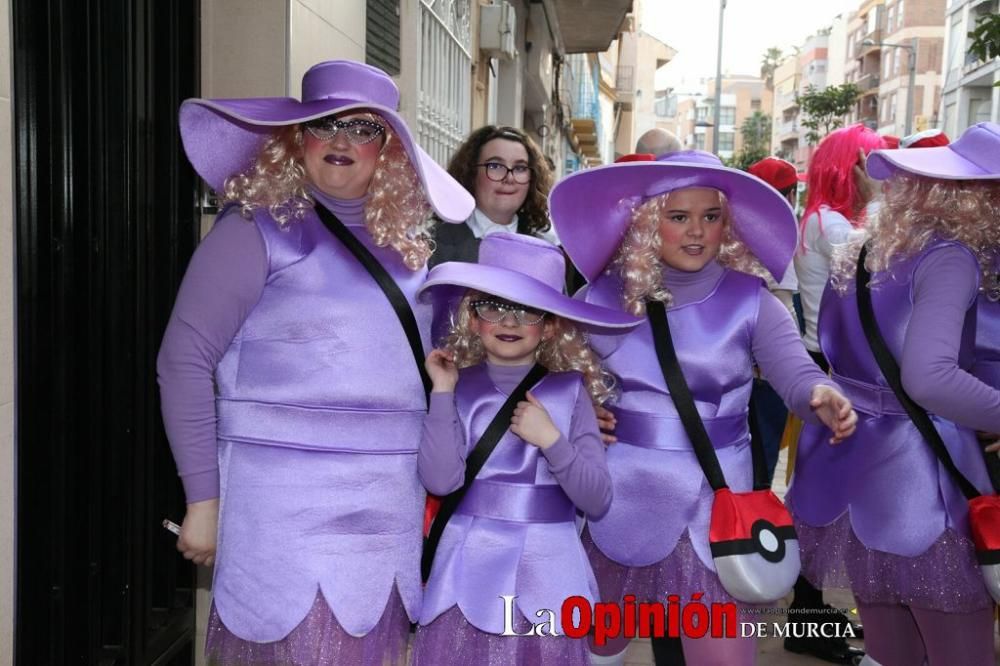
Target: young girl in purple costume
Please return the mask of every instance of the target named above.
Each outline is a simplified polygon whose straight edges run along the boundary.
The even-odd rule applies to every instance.
[[[755,271],[766,269],[779,279],[790,263],[796,240],[794,214],[779,193],[751,175],[724,167],[716,156],[696,150],[665,155],[658,161],[614,165],[573,174],[557,185],[549,199],[555,227],[571,259],[591,283],[581,295],[588,302],[643,315],[647,299],[665,302],[679,361],[730,486],[737,492],[750,490],[752,478],[747,413],[755,362],[793,412],[808,421],[827,424],[838,441],[852,432],[855,418],[850,403],[807,356],[790,315],[759,278],[724,266],[738,266]],[[722,587],[709,553],[708,526],[713,497],[668,391],[654,349],[650,324],[646,322],[621,339],[592,336],[593,346],[620,383],[622,393],[614,408],[617,442],[607,450],[615,496],[607,515],[591,521],[584,539],[604,600],[620,603],[624,594],[635,594],[638,601],[663,601],[674,593],[686,604],[699,592],[703,603],[734,601]],[[681,638],[686,664],[753,664],[756,650],[753,638]],[[622,663],[625,645],[620,641],[601,650],[601,663]]]
[[[896,399],[874,361],[857,315],[855,268],[862,242],[868,241],[872,304],[878,326],[901,370],[903,389],[930,414],[959,470],[983,493],[991,490],[973,429],[1000,432],[1000,392],[968,373],[974,362],[976,300],[981,276],[989,273],[1000,236],[1000,125],[981,122],[948,147],[876,151],[867,160],[869,174],[887,183],[884,205],[865,236],[838,250],[820,314],[820,342],[835,374],[862,414],[855,435],[837,447],[826,446],[814,430],[804,429],[789,500],[799,532],[805,573],[818,585],[851,586],[865,625],[866,650],[882,666],[919,664],[985,666],[995,664],[992,625],[994,605],[984,585],[969,533],[967,502]]]
[[[368,249],[411,303],[426,273],[431,207],[445,220],[463,221],[472,209],[472,198],[415,145],[397,110],[399,91],[385,72],[357,62],[331,61],[314,66],[303,77],[303,99],[187,100],[179,112],[182,137],[191,164],[222,199],[224,211],[191,258],[157,359],[164,421],[189,503],[177,545],[187,559],[216,566],[205,653],[212,664],[404,664],[410,621],[418,618],[420,601],[419,554],[424,494],[416,475],[416,451],[426,403],[415,360],[392,306],[369,273],[321,221],[319,211],[325,207]],[[425,346],[429,339],[431,308],[414,305],[414,317]]]
[[[577,511],[596,518],[605,512],[611,500],[611,485],[593,406],[609,398],[611,382],[587,344],[584,330],[625,331],[639,322],[623,313],[575,301],[561,293],[565,266],[561,251],[545,241],[499,231],[482,239],[478,264],[450,262],[433,268],[422,290],[430,289],[446,304],[457,287],[467,290],[455,310],[453,327],[440,349],[429,354],[426,366],[434,387],[418,458],[419,476],[429,491],[443,496],[463,486],[467,456],[508,395],[537,363],[550,370],[516,407],[508,430],[476,477],[442,535],[425,592],[423,609],[413,649],[413,666],[450,664],[587,665],[587,642],[562,636],[500,636],[508,625],[523,635],[529,623],[547,620],[541,609],[555,612],[555,631],[563,635],[559,610],[566,597],[581,596],[596,602],[596,584],[578,535],[575,519]],[[507,618],[503,597],[514,598]]]

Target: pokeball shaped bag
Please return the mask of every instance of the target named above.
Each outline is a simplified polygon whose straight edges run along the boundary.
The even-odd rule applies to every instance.
[[[949,473],[969,503],[970,528],[984,583],[993,599],[1000,604],[1000,493],[1000,460],[993,453],[985,453],[985,463],[995,495],[982,495],[956,466],[945,444],[926,411],[909,397],[902,385],[900,369],[877,325],[874,315],[869,284],[871,276],[866,267],[867,245],[860,252],[856,269],[856,297],[860,321],[879,369],[910,418],[943,466]]]
[[[713,446],[698,412],[676,355],[664,306],[660,301],[648,301],[647,315],[652,327],[656,352],[666,383],[702,470],[715,493],[710,521],[709,540],[714,563],[723,587],[736,600],[747,603],[766,603],[784,597],[793,587],[801,568],[799,547],[791,516],[786,507],[769,488],[762,442],[759,437],[751,436],[754,477],[754,491],[736,494],[727,485]]]

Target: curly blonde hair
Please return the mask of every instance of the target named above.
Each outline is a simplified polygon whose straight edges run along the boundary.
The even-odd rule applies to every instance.
[[[636,316],[645,316],[645,301],[650,300],[662,301],[668,307],[672,302],[672,293],[664,286],[662,272],[664,267],[660,255],[661,247],[660,224],[666,212],[666,205],[670,192],[650,198],[634,208],[629,226],[611,264],[612,269],[617,270],[623,281],[623,305],[626,310]],[[725,231],[718,257],[719,263],[735,270],[762,277],[768,273],[738,236],[731,222],[731,211],[725,195],[719,190],[719,196],[723,211]]]
[[[594,404],[601,405],[614,396],[615,380],[604,368],[596,354],[589,346],[586,334],[570,321],[549,313],[544,320],[554,326],[553,335],[538,346],[535,352],[536,361],[552,372],[576,371],[582,373],[585,386]],[[442,347],[453,354],[454,361],[459,368],[469,367],[482,362],[486,356],[484,347],[479,336],[473,332],[470,323],[474,316],[471,302],[485,294],[470,289],[460,301],[453,316],[450,332],[442,342]]]
[[[376,164],[369,190],[371,194],[364,211],[366,228],[379,247],[390,246],[398,252],[409,269],[416,271],[425,265],[433,250],[430,230],[432,226],[431,209],[420,180],[401,141],[380,116],[371,113],[369,118],[387,126],[386,138]],[[265,209],[282,227],[302,219],[315,203],[306,188],[308,181],[303,164],[303,130],[300,124],[280,128],[265,141],[252,167],[227,179],[222,192],[222,203],[238,203],[244,217],[250,218],[257,210]]]
[[[983,279],[992,272],[997,249],[1000,245],[1000,225],[995,223],[1000,217],[1000,182],[989,180],[947,180],[913,176],[905,173],[892,177],[880,211],[865,232],[858,233],[848,242],[835,250],[831,264],[831,279],[835,289],[843,295],[854,281],[857,259],[863,244],[871,240],[865,266],[873,273],[890,271],[899,262],[915,255],[936,239],[957,241],[970,249],[977,258]]]

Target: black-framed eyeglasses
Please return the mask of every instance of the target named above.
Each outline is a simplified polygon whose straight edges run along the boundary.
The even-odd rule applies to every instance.
[[[370,143],[385,133],[385,127],[375,122],[366,119],[356,118],[343,121],[329,116],[310,121],[304,124],[305,129],[318,140],[326,142],[333,140],[339,132],[343,131],[348,141],[356,145],[362,145]]]
[[[542,323],[547,313],[539,310],[492,300],[477,300],[470,303],[471,307],[478,318],[492,324],[500,324],[508,314],[512,314],[519,325],[534,326]]]
[[[501,182],[506,178],[508,174],[512,175],[514,182],[521,184],[525,184],[530,181],[532,174],[532,170],[530,166],[522,164],[518,164],[510,168],[501,162],[487,162],[475,165],[485,169],[486,176],[491,180],[497,182]]]

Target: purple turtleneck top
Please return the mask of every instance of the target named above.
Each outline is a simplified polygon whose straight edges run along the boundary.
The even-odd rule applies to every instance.
[[[764,377],[770,382],[785,403],[793,412],[809,422],[818,423],[809,405],[812,388],[819,384],[836,386],[815,364],[806,353],[797,329],[788,310],[762,284],[757,323],[753,331],[751,352]],[[673,296],[672,308],[699,301],[710,295],[725,272],[724,266],[712,260],[700,270],[691,272],[663,266],[663,282]],[[602,357],[608,356],[623,338],[601,337],[593,339],[595,348]]]
[[[573,410],[570,433],[562,433],[554,445],[541,451],[548,463],[550,471],[574,505],[588,515],[602,515],[611,502],[612,486],[604,459],[605,453],[599,434],[595,413],[588,392],[581,390]],[[431,393],[430,409],[425,423],[417,460],[419,477],[428,491],[440,495],[445,495],[459,488],[464,481],[466,453],[467,449],[463,430],[458,420],[454,393]],[[533,365],[499,366],[487,363],[487,369],[490,379],[499,391],[509,395]]]
[[[184,277],[159,352],[157,367],[164,423],[188,504],[219,497],[214,375],[216,367],[263,292],[268,273],[268,259],[263,241],[255,224],[241,216],[235,206],[223,214],[195,250]],[[350,200],[338,200],[314,190],[311,195],[335,214],[346,226],[364,225],[364,207],[368,197]]]

